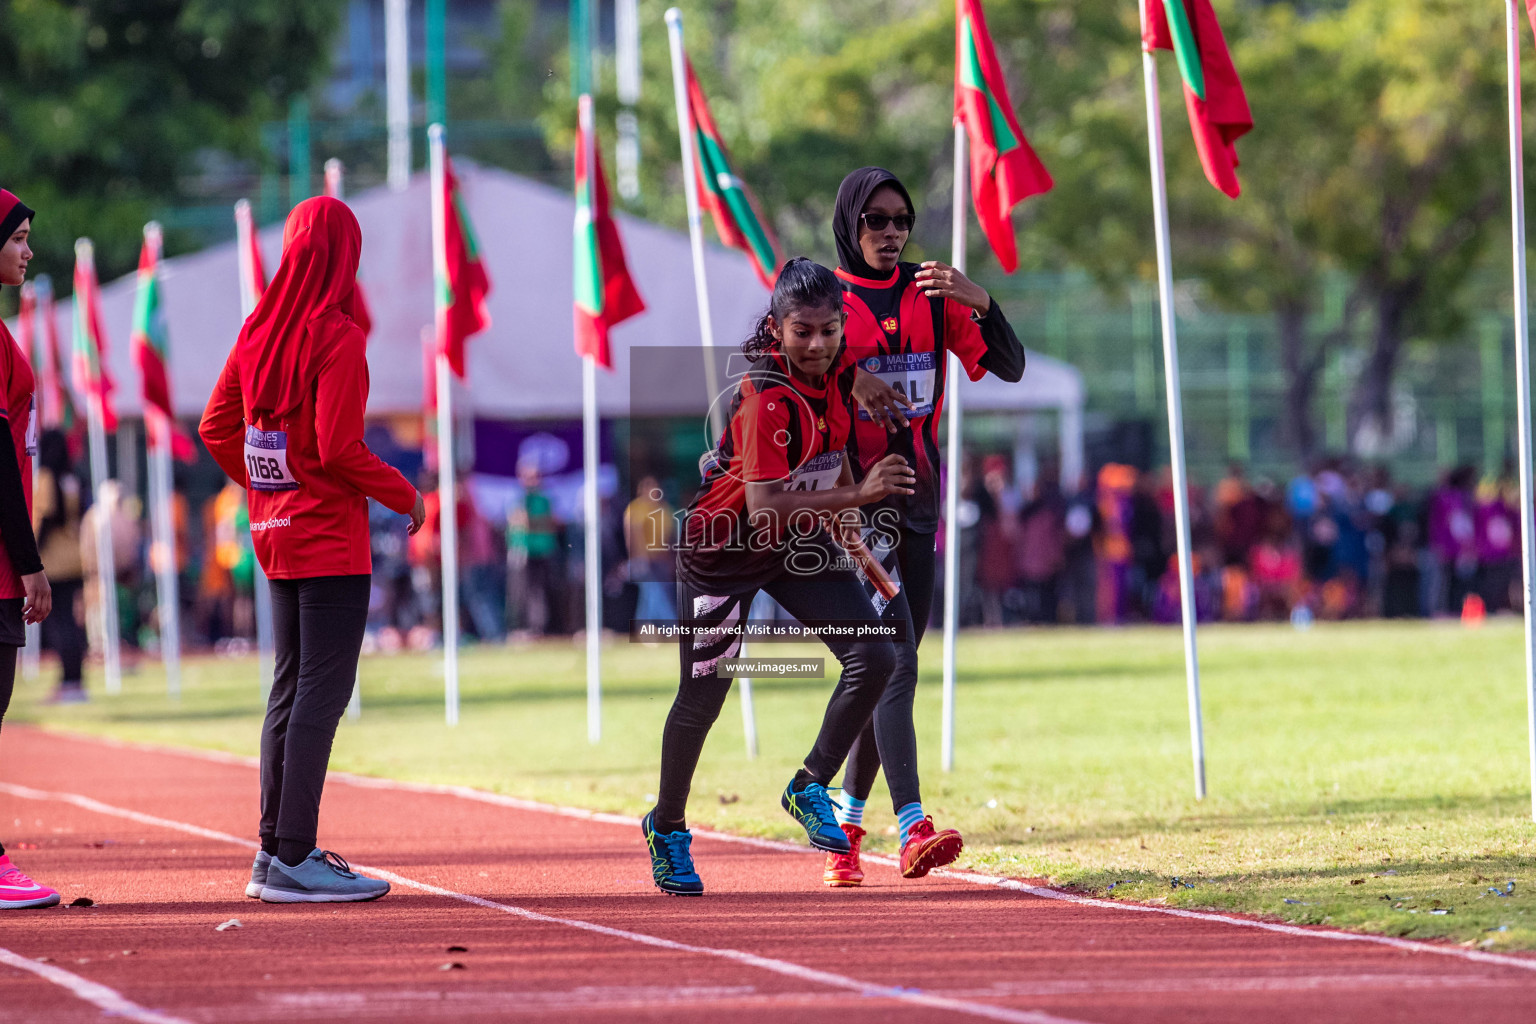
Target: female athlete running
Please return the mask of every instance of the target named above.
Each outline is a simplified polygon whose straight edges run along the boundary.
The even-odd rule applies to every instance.
[[[737,655],[742,637],[732,629],[745,619],[755,594],[762,589],[804,625],[856,630],[879,626],[880,619],[847,559],[822,525],[832,515],[894,495],[911,495],[914,473],[901,457],[893,455],[870,466],[856,486],[844,450],[850,427],[849,409],[828,377],[843,342],[842,290],[831,271],[803,258],[783,266],[767,313],[743,349],[753,360],[750,388],[743,387],[696,498],[686,513],[678,556],[681,684],[664,728],[658,801],[642,821],[657,887],[674,895],[702,895],[703,884],[692,863],[685,808],[698,757],[732,683],[717,673],[719,660]],[[849,844],[825,790],[878,701],[894,664],[894,645],[887,639],[823,638],[843,667],[812,750],[781,797],[782,806],[803,825],[813,847],[845,853]]]
[[[907,642],[898,645],[896,667],[873,718],[849,753],[840,818],[850,842],[850,852],[829,854],[823,877],[829,886],[857,886],[864,879],[859,857],[863,809],[883,761],[899,826],[901,874],[914,879],[957,858],[964,842],[953,829],[937,830],[921,805],[911,711],[917,678],[917,651],[931,612],[935,569],[935,536],[939,521],[940,480],[937,428],[946,383],[947,353],[954,352],[973,380],[989,372],[1013,383],[1022,378],[1025,352],[990,294],[955,269],[934,260],[917,265],[899,260],[914,223],[914,207],[906,190],[890,171],[867,166],[848,175],[838,189],[834,225],[840,265],[836,272],[844,290],[847,345],[839,367],[839,383],[859,404],[848,448],[855,479],[894,454],[900,454],[915,471],[914,489],[862,510],[877,532],[894,538],[894,556],[911,616]]]

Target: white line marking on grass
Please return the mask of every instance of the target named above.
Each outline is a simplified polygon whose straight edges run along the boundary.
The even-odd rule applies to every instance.
[[[1262,930],[1298,937],[1382,945],[1410,952],[1434,954],[1536,972],[1536,957],[1520,957],[1408,939],[1323,928],[1311,928],[1209,912],[1100,899],[1022,882],[1016,879],[953,869],[936,869],[930,875],[979,885],[1020,892],[1040,898],[1126,912],[1149,913]],[[333,771],[329,777],[357,787],[454,796],[486,804],[636,828],[638,818],[506,796],[465,786],[407,782]],[[227,753],[143,744],[70,732],[71,737],[126,749],[186,756],[225,764],[256,765],[258,760]],[[769,850],[804,854],[811,851],[807,845],[730,834],[704,829],[693,829],[696,836]],[[889,866],[899,866],[897,857],[865,853],[863,859]]]
[[[29,959],[4,948],[0,948],[0,963],[38,976],[44,980],[67,990],[74,996],[99,1008],[106,1014],[146,1024],[191,1024],[186,1020],[141,1007],[114,990],[51,964],[42,963]]]
[[[1014,1024],[1083,1024],[1087,1023],[1036,1011],[1018,1010],[929,994],[921,991],[865,982],[849,977],[739,950],[696,945],[580,920],[558,917],[437,886],[374,867],[355,865],[356,869],[410,889],[509,914],[533,922],[558,925],[665,950],[719,958],[803,981],[858,993],[867,998],[880,998]],[[107,804],[83,795],[39,790],[9,783],[0,783],[0,791],[25,799],[66,803],[91,811],[250,849],[260,844],[222,832]],[[167,1017],[140,1018],[148,1024],[188,1024]],[[35,967],[47,966],[21,961]]]

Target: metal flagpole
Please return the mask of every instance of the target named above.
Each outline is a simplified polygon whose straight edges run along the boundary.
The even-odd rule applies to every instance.
[[[1532,793],[1532,818],[1536,821],[1536,625],[1533,621],[1533,582],[1536,578],[1536,538],[1532,538],[1536,517],[1533,513],[1532,429],[1530,395],[1529,320],[1527,276],[1520,57],[1520,7],[1518,0],[1507,0],[1507,32],[1508,92],[1513,228],[1514,304],[1517,379],[1519,469],[1521,493],[1521,530],[1524,592],[1525,662],[1528,705],[1528,740]]]
[[[640,195],[639,167],[641,155],[638,119],[635,110],[640,98],[642,81],[640,47],[640,20],[637,0],[615,0],[615,47],[616,89],[621,108],[616,118],[618,137],[616,149],[616,175],[618,192],[623,199],[633,201]]]
[[[341,201],[345,202],[345,166],[339,158],[329,158],[324,165],[325,194]],[[347,707],[347,716],[355,721],[361,717],[361,672],[360,663],[354,681],[354,688]]]
[[[94,393],[86,393],[89,452],[95,508],[94,521],[98,587],[98,616],[103,646],[105,689],[108,694],[118,694],[121,690],[118,611],[115,588],[116,577],[111,528],[111,511],[108,507],[108,462],[103,409],[100,392],[98,388]],[[75,246],[77,262],[85,264],[91,276],[95,276],[93,244],[88,238],[79,238]],[[76,317],[88,318],[89,311],[75,310]],[[77,294],[73,301],[78,304],[87,298]],[[100,374],[100,350],[95,353]]]
[[[1152,52],[1143,49],[1143,64],[1148,123],[1165,370],[1165,381],[1170,437],[1170,457],[1172,466],[1185,660],[1196,800],[1204,799],[1206,792],[1205,765],[1199,671],[1196,643],[1196,618],[1190,537],[1190,520],[1175,315],[1173,292],[1165,167],[1156,62]],[[1141,1],[1142,24],[1146,24],[1146,5]]]
[[[411,170],[410,105],[410,73],[408,51],[408,20],[409,0],[385,0],[386,74],[386,114],[388,141],[387,158],[387,181],[392,191],[402,191],[408,186]]]
[[[719,406],[720,389],[716,365],[711,351],[714,346],[705,264],[701,208],[694,162],[693,140],[689,137],[688,128],[690,122],[685,65],[686,59],[683,34],[682,12],[674,7],[666,12],[672,63],[674,88],[680,140],[682,171],[687,209],[698,314],[705,358],[706,382],[710,392],[711,442],[721,435],[725,427],[724,410]]]
[[[259,559],[253,555],[253,586],[256,617],[259,679],[263,699],[270,693],[275,673],[275,644],[270,586]],[[237,257],[240,279],[242,316],[247,319],[257,304],[255,272],[251,257],[252,250],[258,243],[249,202],[242,198],[234,206],[237,229]]]
[[[32,299],[31,335],[23,347],[38,383],[33,402],[32,414],[34,424],[41,424],[43,416],[38,406],[38,396],[44,392],[42,385],[42,369],[44,365],[41,319],[43,315],[38,286],[29,281],[22,286],[23,297],[30,295]],[[21,668],[23,678],[29,681],[37,680],[41,671],[41,623],[31,623],[24,626],[25,645],[21,652]],[[32,457],[32,488],[34,496],[40,493],[41,464],[35,453]]]
[[[459,719],[458,652],[459,628],[455,462],[453,454],[452,373],[444,343],[447,309],[446,297],[440,287],[434,289],[436,322],[438,331],[437,378],[438,449],[439,453],[438,482],[441,555],[442,609],[446,723],[455,726]],[[447,278],[444,130],[440,123],[428,127],[432,193],[433,243],[435,268],[441,282]]]
[[[946,369],[947,386],[945,399],[948,404],[947,472],[945,500],[945,547],[944,636],[941,766],[945,772],[953,771],[954,757],[960,530],[958,521],[962,447],[961,443],[962,423],[959,385],[966,375],[956,355],[949,353]],[[954,179],[952,221],[952,264],[962,275],[966,270],[968,179],[967,137],[964,125],[957,121],[954,126]]]
[[[725,413],[716,363],[712,350],[714,345],[705,264],[701,206],[694,160],[693,140],[689,132],[690,122],[682,12],[674,6],[666,12],[681,155],[682,171],[688,216],[696,295],[705,360],[706,383],[709,390],[711,445],[725,431]],[[742,710],[748,757],[755,758],[757,749],[752,683],[750,678],[736,679],[742,701]],[[740,652],[745,657],[744,643]]]
[[[147,447],[147,468],[152,521],[151,526],[154,536],[152,566],[156,578],[162,659],[166,673],[167,695],[178,700],[181,691],[179,610],[179,599],[173,503],[172,450],[172,423],[155,409],[144,409]],[[162,232],[158,222],[149,222],[144,229],[145,244],[153,249],[157,268],[162,252]]]
[[[601,700],[601,529],[598,487],[600,421],[597,410],[595,353],[583,357],[583,388],[584,552],[587,694],[587,728],[589,744],[600,743],[602,731]],[[597,170],[595,158],[596,144],[591,96],[583,93],[579,103],[579,129],[582,135],[582,145],[588,157],[584,187],[589,191],[585,202],[578,202],[578,209],[592,210]]]

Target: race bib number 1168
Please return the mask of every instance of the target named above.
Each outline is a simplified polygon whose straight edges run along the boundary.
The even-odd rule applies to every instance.
[[[252,490],[275,491],[297,490],[299,485],[288,467],[286,431],[262,431],[250,425],[246,432],[244,448],[249,484]]]

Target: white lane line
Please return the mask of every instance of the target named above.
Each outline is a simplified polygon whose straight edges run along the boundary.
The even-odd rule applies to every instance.
[[[192,1024],[186,1020],[141,1007],[114,990],[51,964],[37,962],[0,947],[0,963],[36,975],[49,982],[65,989],[78,998],[98,1007],[106,1014],[146,1024]]]
[[[1013,1024],[1087,1024],[1080,1021],[1035,1011],[1017,1010],[925,993],[921,991],[864,982],[854,978],[738,950],[690,944],[570,918],[562,918],[436,886],[375,867],[356,865],[357,869],[402,886],[539,923],[558,925],[656,948],[723,959],[803,981],[854,992],[866,998],[879,998]],[[45,791],[8,783],[0,783],[0,792],[29,800],[63,802],[94,812],[251,849],[258,847],[256,842],[211,829],[119,807],[78,794]],[[165,1017],[149,1024],[171,1020]]]
[[[953,869],[937,869],[932,876],[1023,893],[1040,898],[1126,912],[1156,914],[1322,940],[1376,944],[1411,952],[1432,954],[1536,972],[1536,957],[1520,957],[1416,940],[1323,928],[1305,927],[1207,912],[1094,898],[1003,877]],[[407,782],[333,771],[328,777],[356,787],[453,796],[486,804],[634,828],[639,824],[634,817],[511,797],[463,786]],[[68,737],[124,749],[183,756],[191,758],[241,766],[258,765],[257,759],[221,752],[144,744],[69,732]],[[695,828],[695,836],[769,850],[804,854],[811,851],[806,845],[736,835]],[[896,867],[899,859],[882,854],[863,854],[865,860]]]

